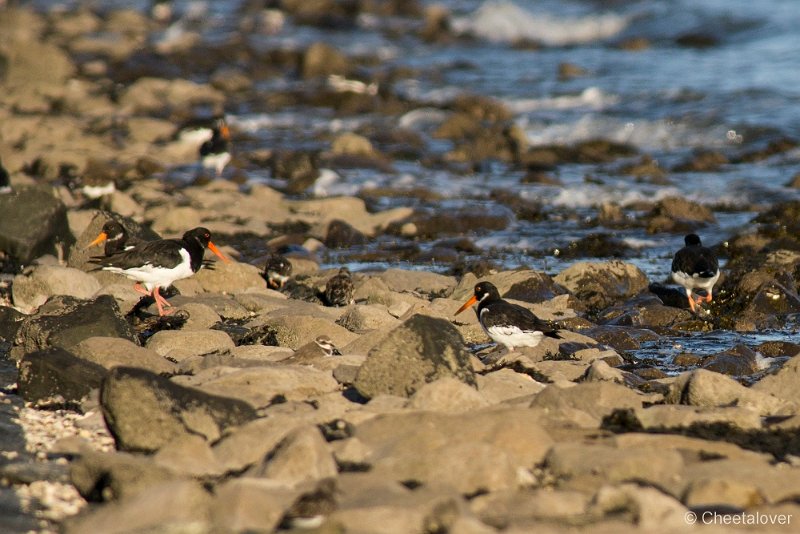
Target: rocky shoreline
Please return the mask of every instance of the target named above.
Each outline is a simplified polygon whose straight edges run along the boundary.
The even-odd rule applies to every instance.
[[[344,115],[369,112],[395,117],[420,105],[384,88],[402,72],[385,72],[373,92],[367,82],[336,90],[328,76],[350,76],[377,58],[351,58],[321,43],[259,63],[256,52],[237,40],[206,50],[189,31],[180,42],[154,41],[160,23],[132,10],[38,14],[26,9],[0,8],[0,155],[14,191],[0,195],[0,338],[3,453],[0,459],[2,530],[56,532],[267,532],[311,526],[318,532],[673,532],[693,529],[692,517],[790,517],[767,528],[792,532],[800,519],[799,344],[773,341],[754,346],[736,344],[712,356],[681,352],[671,361],[675,374],[635,355],[643,346],[710,329],[743,332],[791,326],[800,308],[800,211],[796,202],[775,203],[754,214],[752,229],[716,247],[728,261],[713,304],[700,315],[689,312],[684,294],[625,262],[626,246],[606,232],[593,235],[562,252],[586,258],[553,276],[525,268],[505,271],[488,262],[469,262],[477,247],[464,235],[506,229],[514,218],[536,220],[542,206],[495,192],[509,210],[477,213],[381,205],[376,199],[411,194],[431,201],[434,191],[374,190],[358,197],[315,197],[305,194],[331,168],[388,168],[402,159],[425,159],[430,167],[472,168],[490,157],[525,170],[528,182],[549,181],[547,170],[563,162],[608,163],[638,161],[622,171],[661,180],[659,167],[627,146],[602,139],[573,146],[529,147],[502,104],[481,96],[459,99],[447,108],[435,136],[453,143],[446,155],[427,150],[409,130],[346,132],[324,140],[327,150],[274,151],[249,147],[243,132],[227,179],[176,180],[170,174],[198,157],[175,142],[176,124],[200,110],[272,110],[310,104]],[[95,270],[88,260],[100,250],[87,247],[112,218],[138,238],[172,237],[200,224],[209,228],[232,263],[212,262],[167,295],[176,311],[160,318],[121,275]],[[490,345],[474,314],[453,316],[480,279],[494,283],[501,295],[560,325],[564,337],[510,352]],[[603,205],[592,224],[679,234],[715,222],[714,211],[681,198],[666,198],[645,207],[646,217],[634,220],[618,206]],[[353,272],[353,304],[326,306],[325,285],[339,270],[319,268],[328,250],[346,250],[350,258],[446,263],[452,268],[441,272],[400,269]],[[361,8],[409,18],[421,39],[451,40],[446,13],[407,2],[387,2]],[[283,11],[244,13],[241,24],[264,29],[282,13],[312,25],[352,24],[353,12],[302,10],[302,2],[283,2]],[[293,278],[282,290],[269,289],[262,273],[268,252],[286,251]],[[321,81],[317,91],[258,92],[256,83],[285,74]],[[100,200],[86,200],[79,185],[94,175],[114,179],[117,189]],[[798,144],[790,140],[736,156],[748,161],[789,151]],[[267,167],[281,187],[249,182],[247,169]],[[703,153],[682,165],[710,170],[726,156]],[[318,352],[323,335],[342,355]],[[727,532],[731,523],[713,523],[704,530]],[[228,65],[229,56],[257,70]]]

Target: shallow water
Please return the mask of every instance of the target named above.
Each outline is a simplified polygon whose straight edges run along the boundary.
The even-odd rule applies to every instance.
[[[396,82],[393,91],[437,107],[464,93],[482,94],[504,101],[533,145],[575,142],[599,137],[632,144],[667,169],[687,158],[695,149],[714,149],[735,156],[784,137],[800,139],[800,7],[796,0],[652,0],[603,2],[588,0],[435,0],[451,9],[455,30],[474,37],[447,44],[426,44],[412,35],[413,20],[361,17],[355,29],[331,31],[287,24],[274,33],[255,33],[245,36],[258,49],[297,48],[322,39],[351,54],[378,54],[384,63],[375,69],[403,66],[417,68],[417,78]],[[753,215],[750,207],[800,197],[799,191],[783,186],[800,168],[800,150],[796,149],[756,163],[729,165],[714,173],[668,173],[670,185],[647,183],[619,173],[620,161],[609,165],[561,165],[555,173],[563,186],[521,185],[522,172],[491,163],[479,172],[458,172],[427,168],[414,161],[394,161],[394,173],[356,168],[329,174],[312,189],[318,195],[356,194],[364,188],[389,185],[402,188],[424,187],[442,194],[451,207],[480,205],[483,209],[503,209],[487,198],[490,189],[503,189],[543,203],[547,211],[570,216],[549,216],[540,222],[515,221],[506,231],[469,236],[495,261],[509,267],[525,265],[554,274],[576,260],[562,260],[555,252],[591,232],[612,231],[635,248],[631,260],[654,281],[666,280],[672,255],[682,244],[683,235],[647,235],[643,229],[615,230],[587,226],[603,201],[632,207],[637,201],[681,195],[716,208],[717,224],[699,229],[705,243],[713,245],[746,228]],[[327,110],[297,108],[268,114],[244,111],[228,115],[233,127],[252,136],[243,148],[328,148],[323,135],[396,120],[372,115],[336,117]],[[240,30],[242,1],[174,2],[177,12],[185,16],[168,31],[179,32],[183,26],[200,29],[206,42],[221,42]],[[683,338],[684,350],[711,353],[740,342],[755,344],[768,339],[792,339],[794,331],[752,334],[712,333]],[[430,137],[443,112],[425,105],[399,118],[398,123],[421,134],[428,152],[444,153],[450,144]],[[327,255],[325,268],[347,261],[351,270],[364,270],[388,265],[348,261],[338,252]],[[558,78],[558,66],[568,62],[586,69],[587,75],[564,80]],[[295,79],[274,79],[262,85],[262,91],[303,85]],[[636,38],[645,38],[650,46],[640,51],[623,50],[618,44]],[[683,46],[678,41],[692,33],[706,37],[710,46]],[[427,207],[415,199],[401,197],[377,202],[380,206],[407,205]],[[90,2],[95,6],[146,6],[147,2],[120,1]],[[272,183],[267,170],[247,170],[251,180]],[[399,263],[406,268],[446,270],[447,265]],[[668,360],[667,342],[651,352],[662,361]],[[38,1],[38,6],[69,6],[75,2]],[[536,48],[514,46],[519,40],[538,43]]]

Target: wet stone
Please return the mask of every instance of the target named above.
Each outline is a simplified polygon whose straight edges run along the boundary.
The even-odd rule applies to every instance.
[[[245,423],[255,418],[255,410],[244,401],[209,394],[196,389],[181,386],[150,372],[140,369],[125,367],[115,367],[102,385],[100,400],[105,420],[116,442],[118,449],[128,451],[155,452],[171,440],[189,434],[199,435],[212,442],[218,440],[225,429]]]
[[[21,361],[18,384],[20,394],[26,401],[41,405],[74,407],[94,389],[99,388],[107,373],[104,368],[92,362],[81,359],[61,348],[55,347],[26,354]]]
[[[46,187],[28,187],[16,190],[14,194],[0,195],[0,250],[7,252],[23,264],[28,264],[35,258],[45,254],[58,255],[58,246],[65,251],[75,240],[70,232],[66,216],[66,207]]]
[[[112,296],[102,295],[93,300],[84,301],[69,297],[56,296],[41,306],[36,314],[25,319],[17,333],[17,343],[25,352],[55,346],[69,349],[87,338],[100,336],[125,338],[136,343],[136,337],[130,326],[122,317],[116,302]]]

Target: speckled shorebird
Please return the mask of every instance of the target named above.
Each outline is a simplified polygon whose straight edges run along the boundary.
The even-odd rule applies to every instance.
[[[530,310],[502,299],[496,287],[489,282],[481,282],[475,285],[473,296],[456,311],[455,316],[478,302],[476,312],[480,323],[483,329],[492,340],[505,346],[511,351],[520,346],[533,347],[537,346],[545,336],[559,339],[561,337],[557,328],[548,322],[541,320]]]
[[[324,293],[325,300],[328,306],[346,306],[354,303],[354,286],[349,268],[342,267],[337,274],[327,281]]]
[[[711,302],[713,288],[720,276],[718,261],[713,251],[702,245],[700,237],[693,233],[685,236],[685,246],[675,254],[672,264],[672,279],[678,284],[685,288],[690,308],[694,312],[701,301]],[[700,288],[706,292],[706,297],[698,296],[696,302],[693,296],[693,291]]]
[[[303,529],[309,529],[319,527],[327,516],[334,512],[337,507],[336,498],[337,490],[335,478],[327,478],[319,481],[312,491],[302,494],[287,511],[281,520],[280,527],[290,529],[294,528]]]
[[[341,355],[340,351],[336,347],[331,339],[326,335],[320,335],[315,340],[300,347],[288,358],[282,360],[283,363],[296,364],[310,364],[319,359],[324,358]]]
[[[115,253],[109,256],[94,256],[90,261],[100,266],[101,269],[119,273],[138,282],[134,286],[135,291],[154,297],[160,317],[165,314],[164,307],[172,306],[159,294],[159,288],[165,288],[178,280],[190,277],[202,267],[204,251],[208,248],[223,261],[229,261],[211,241],[210,231],[202,226],[185,233],[181,239],[165,239],[142,243],[138,245]]]
[[[286,257],[280,254],[274,253],[269,256],[265,266],[263,275],[267,282],[268,287],[272,289],[279,290],[283,287],[290,278],[293,269],[292,264]]]

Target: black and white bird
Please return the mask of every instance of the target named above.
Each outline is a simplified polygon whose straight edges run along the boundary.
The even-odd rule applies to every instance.
[[[502,299],[496,287],[491,282],[479,282],[474,288],[474,295],[456,311],[455,316],[478,302],[476,313],[480,324],[489,337],[494,341],[507,347],[509,351],[513,351],[515,347],[536,347],[545,336],[560,339],[559,329],[550,323],[540,319],[530,310]]]
[[[202,167],[206,169],[214,169],[217,177],[221,176],[224,167],[231,161],[230,146],[231,148],[230,131],[223,117],[215,120],[212,130],[212,134],[211,138],[201,144],[199,151]]]
[[[138,246],[144,242],[136,238],[132,238],[123,225],[115,220],[111,219],[104,223],[100,232],[96,238],[85,247],[88,248],[105,243],[104,248],[104,256],[110,256],[118,252]]]
[[[695,234],[685,236],[685,246],[676,253],[673,259],[671,270],[672,279],[678,284],[685,288],[691,310],[695,313],[696,307],[701,301],[711,302],[713,288],[720,276],[718,261],[713,251],[702,245],[700,237]],[[699,296],[696,301],[692,295],[696,289],[702,289],[707,293],[705,297]]]
[[[0,194],[7,194],[13,192],[10,184],[10,178],[9,174],[2,164],[2,161],[0,161]]]
[[[223,261],[229,261],[211,241],[210,231],[202,226],[186,232],[181,239],[165,239],[147,242],[120,251],[107,256],[93,257],[90,261],[104,270],[119,273],[137,282],[133,287],[136,291],[154,298],[160,316],[165,315],[164,307],[172,307],[159,293],[159,288],[165,288],[178,280],[190,277],[202,267],[205,249],[208,248]]]
[[[350,271],[347,267],[342,267],[337,274],[327,281],[324,293],[325,300],[328,306],[346,306],[354,303],[354,286]]]
[[[265,267],[263,275],[267,282],[268,287],[272,289],[279,290],[283,287],[290,278],[293,269],[292,264],[286,257],[280,254],[274,253],[268,257]]]

